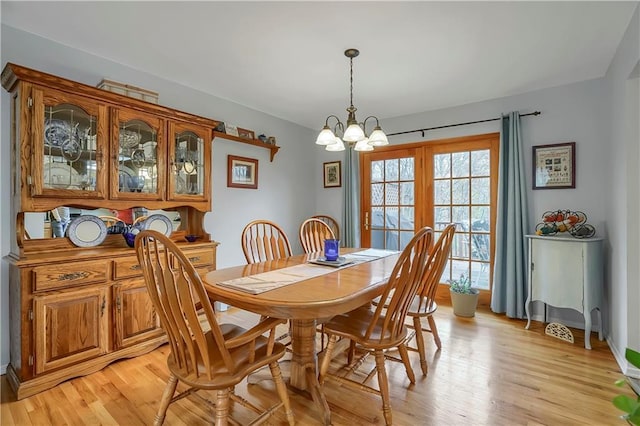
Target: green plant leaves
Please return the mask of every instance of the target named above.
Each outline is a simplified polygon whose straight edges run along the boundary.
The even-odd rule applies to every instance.
[[[640,426],[640,397],[634,399],[626,395],[616,395],[612,401],[614,406],[627,414],[626,414],[621,417],[633,425]],[[626,359],[634,366],[640,368],[640,353],[628,348],[627,347],[625,354]],[[615,382],[616,386],[621,386],[625,383],[625,379],[620,379]]]

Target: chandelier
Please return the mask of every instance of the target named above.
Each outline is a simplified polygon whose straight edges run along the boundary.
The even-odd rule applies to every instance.
[[[351,48],[344,51],[344,55],[350,59],[350,106],[346,109],[348,116],[345,126],[336,115],[331,115],[326,118],[324,126],[317,138],[316,144],[325,146],[327,151],[341,151],[345,150],[344,142],[346,142],[357,151],[372,151],[375,146],[383,146],[389,143],[387,137],[380,127],[378,118],[374,116],[367,117],[363,122],[359,123],[355,116],[356,109],[353,104],[353,59],[359,55],[359,50]],[[374,118],[376,123],[370,135],[366,134],[366,121]],[[329,125],[329,120],[333,117],[336,121],[332,129]],[[341,134],[342,138],[336,135]]]

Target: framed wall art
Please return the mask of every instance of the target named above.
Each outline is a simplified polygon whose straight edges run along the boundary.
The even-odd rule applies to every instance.
[[[333,162],[327,162],[323,163],[324,169],[324,188],[337,187],[341,187],[341,161],[335,161]]]
[[[258,189],[258,160],[249,158],[228,155],[228,163],[227,186],[235,188]]]
[[[575,142],[533,146],[533,189],[552,189],[575,188],[575,151],[576,149]]]

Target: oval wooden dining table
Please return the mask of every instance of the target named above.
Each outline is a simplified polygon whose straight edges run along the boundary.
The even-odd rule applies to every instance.
[[[290,386],[296,389],[309,392],[320,413],[325,425],[331,425],[331,413],[317,378],[317,357],[315,339],[317,321],[353,310],[370,301],[381,294],[398,258],[397,254],[333,270],[326,274],[291,284],[259,294],[252,294],[216,284],[231,279],[258,274],[301,264],[318,257],[321,253],[296,255],[283,259],[222,269],[210,272],[202,277],[211,301],[220,301],[239,308],[259,314],[291,321],[292,351]],[[357,249],[341,248],[341,254],[363,250]]]

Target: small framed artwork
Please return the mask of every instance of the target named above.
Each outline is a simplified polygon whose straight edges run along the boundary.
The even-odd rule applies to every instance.
[[[249,158],[228,155],[228,165],[227,186],[235,188],[258,189],[258,160]]]
[[[239,134],[237,126],[227,123],[225,123],[225,133],[234,136],[239,136]]]
[[[238,128],[238,136],[244,139],[248,139],[252,140],[255,139],[255,134],[253,131],[241,128]]]
[[[324,162],[324,188],[337,187],[341,187],[341,161],[335,161],[333,162]]]
[[[567,143],[533,146],[533,189],[552,189],[575,188],[575,142],[567,142]]]

